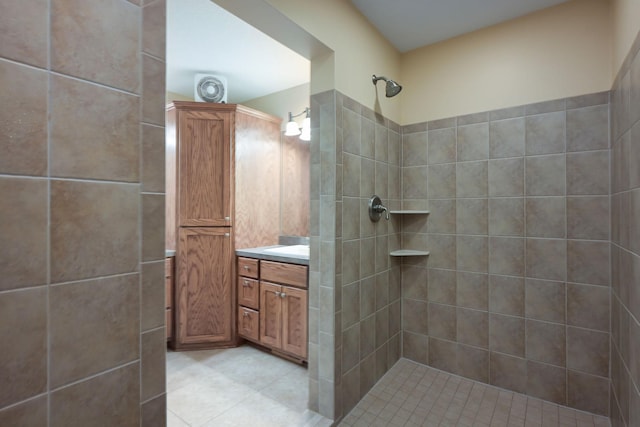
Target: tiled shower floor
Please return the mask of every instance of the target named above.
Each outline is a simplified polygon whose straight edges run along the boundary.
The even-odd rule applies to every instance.
[[[330,421],[307,409],[308,393],[308,376],[306,368],[246,345],[237,348],[203,351],[175,352],[167,351],[167,427],[327,427],[331,425]]]
[[[509,391],[504,390],[434,369],[405,359],[400,359],[343,420],[339,425],[344,427],[409,426],[426,426],[431,427],[450,426],[483,427],[517,426],[522,427],[536,426],[551,427],[559,426],[592,427],[611,426],[608,419]]]

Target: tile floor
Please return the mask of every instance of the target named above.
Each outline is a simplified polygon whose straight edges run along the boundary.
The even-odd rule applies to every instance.
[[[484,384],[431,368],[402,358],[396,363],[344,419],[339,425],[344,427],[409,426],[458,426],[471,427],[518,426],[523,427],[536,426],[553,427],[557,426],[592,427],[611,426],[608,419]]]
[[[262,351],[248,345],[244,345],[237,348],[217,350],[180,352],[167,351],[167,427],[258,427],[328,427],[332,422],[307,409],[308,391],[308,376],[306,368]]]

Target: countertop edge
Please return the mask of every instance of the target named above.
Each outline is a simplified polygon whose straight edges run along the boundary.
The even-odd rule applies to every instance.
[[[303,256],[289,255],[277,254],[266,252],[263,250],[271,248],[286,246],[287,245],[276,245],[272,246],[268,246],[255,248],[237,249],[235,250],[236,255],[252,258],[256,258],[271,261],[288,263],[309,266],[309,261],[308,257]]]

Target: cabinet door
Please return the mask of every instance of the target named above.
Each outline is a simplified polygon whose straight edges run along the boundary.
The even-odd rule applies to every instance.
[[[178,151],[179,155],[178,190],[178,226],[231,226],[231,196],[232,192],[231,145],[232,139],[231,134],[233,115],[229,112],[199,111],[184,111],[179,112],[179,138]]]
[[[230,344],[235,328],[234,313],[235,293],[235,285],[232,273],[233,252],[231,228],[181,228],[179,232],[177,289],[174,309],[176,313],[175,345],[177,348],[190,346],[203,348],[215,344]]]
[[[281,348],[282,338],[282,308],[281,287],[276,285],[265,282],[260,282],[260,341],[264,344],[272,347]]]
[[[283,286],[281,293],[281,298],[283,299],[282,316],[283,320],[282,337],[282,348],[283,350],[296,355],[306,360],[307,354],[307,291],[299,289]]]
[[[166,308],[165,313],[166,319],[166,323],[167,341],[171,341],[172,336],[173,310],[172,312],[173,304],[173,274],[174,269],[173,266],[174,260],[174,256],[169,258],[165,258],[164,265],[165,276],[164,280],[165,296],[165,304]]]
[[[165,258],[165,304],[166,308],[171,309],[173,305],[173,300],[174,278],[174,257]]]
[[[171,309],[167,309],[165,310],[166,332],[166,337],[167,341],[171,340],[173,336],[173,320],[172,311]]]

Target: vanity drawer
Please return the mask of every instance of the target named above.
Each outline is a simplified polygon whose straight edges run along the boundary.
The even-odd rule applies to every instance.
[[[249,277],[257,279],[259,276],[259,260],[250,258],[238,257],[237,264],[237,271],[239,276]]]
[[[238,303],[243,306],[250,307],[257,310],[259,309],[259,282],[260,281],[244,277],[238,277],[237,287],[238,297]]]
[[[265,261],[261,261],[261,280],[277,283],[286,284],[306,288],[307,286],[307,266],[277,262]]]
[[[239,307],[238,312],[238,331],[239,335],[245,338],[257,341],[259,340],[259,314],[257,311],[244,307]]]

